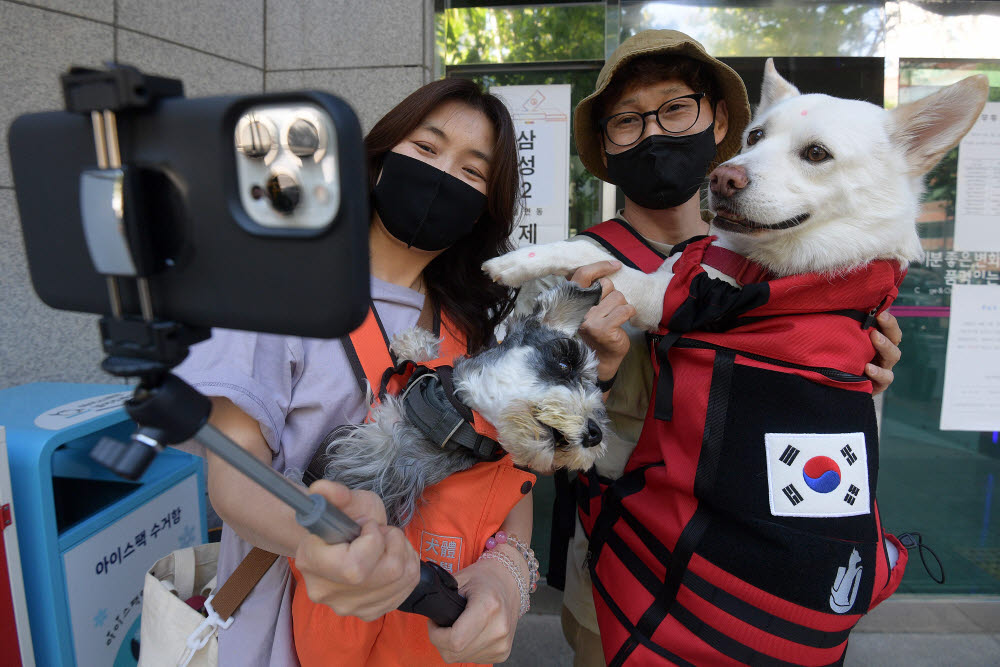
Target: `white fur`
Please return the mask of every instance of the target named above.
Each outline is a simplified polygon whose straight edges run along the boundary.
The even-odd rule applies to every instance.
[[[576,269],[583,265],[616,259],[608,253],[590,243],[563,241],[541,246],[526,247],[487,261],[483,267],[493,280],[512,287],[518,287],[531,280],[548,275],[571,276]],[[660,318],[663,297],[670,274],[668,269],[673,260],[668,260],[669,264],[660,268],[663,273],[655,278],[632,269],[624,268],[611,275],[615,288],[625,294],[629,302],[636,308],[637,314],[631,321],[637,328],[648,330],[656,328]]]
[[[530,349],[522,347],[513,350],[494,363],[484,365],[472,364],[456,380],[456,394],[465,405],[471,406],[497,429],[499,441],[510,454],[515,463],[538,471],[549,472],[559,468],[586,470],[605,450],[605,444],[590,448],[582,448],[581,441],[587,429],[587,421],[597,415],[604,415],[602,394],[592,382],[585,385],[566,386],[542,381],[529,361]],[[588,348],[583,372],[596,380],[597,356]],[[556,429],[565,435],[570,445],[566,450],[549,445],[552,441],[549,429]]]
[[[432,360],[438,357],[441,340],[431,332],[420,327],[412,327],[396,334],[391,341],[390,347],[399,360],[410,360],[418,363]]]
[[[803,95],[777,73],[769,59],[765,71],[762,100],[755,117],[744,132],[742,152],[724,164],[744,168],[750,183],[724,204],[758,225],[772,226],[804,213],[810,217],[795,228],[734,231],[713,226],[712,233],[719,236],[717,243],[761,263],[780,276],[809,272],[840,274],[880,258],[898,261],[902,267],[923,256],[915,225],[923,189],[922,178],[971,127],[985,103],[988,90],[986,76],[969,77],[922,100],[888,111],[868,103],[816,94]],[[485,263],[484,270],[497,281],[514,286],[548,274],[569,275],[582,265],[614,258],[591,244],[563,242],[549,245],[527,247]],[[651,275],[624,268],[609,277],[638,312],[631,324],[647,330],[655,329],[661,320],[662,299],[671,275],[667,264]],[[809,162],[802,154],[813,143],[824,147],[832,157],[824,162]],[[761,128],[765,135],[751,147],[746,142],[750,133]],[[718,197],[712,197],[709,205],[717,211]]]

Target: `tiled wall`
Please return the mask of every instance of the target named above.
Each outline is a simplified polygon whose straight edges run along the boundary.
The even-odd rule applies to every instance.
[[[331,91],[348,100],[358,113],[365,130],[408,93],[433,77],[433,0],[48,0],[20,1],[0,0],[0,122],[5,140],[0,143],[0,388],[38,381],[110,382],[114,381],[97,367],[102,357],[95,316],[58,312],[40,303],[31,287],[24,255],[7,152],[6,130],[13,118],[25,112],[62,108],[58,76],[72,64],[95,66],[112,60],[136,66],[147,72],[181,78],[188,96],[314,88]]]

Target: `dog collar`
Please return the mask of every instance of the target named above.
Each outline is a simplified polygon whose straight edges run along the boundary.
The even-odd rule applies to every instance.
[[[504,455],[497,441],[495,429],[479,415],[458,401],[454,396],[450,367],[441,367],[434,371],[427,369],[418,369],[411,378],[400,400],[408,419],[423,435],[443,449],[450,451],[465,449],[481,460],[497,460]]]
[[[742,284],[770,281],[774,276],[767,268],[731,250],[713,244],[707,247],[702,259],[702,264],[718,270]]]

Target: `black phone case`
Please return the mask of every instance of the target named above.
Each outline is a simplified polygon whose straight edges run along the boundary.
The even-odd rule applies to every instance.
[[[155,317],[194,326],[219,327],[314,337],[343,336],[362,322],[369,304],[367,168],[357,116],[344,101],[323,92],[294,93],[193,99],[167,98],[142,111],[117,114],[122,161],[133,173],[141,197],[129,203],[150,232],[153,271],[149,278]],[[106,278],[95,271],[85,239],[80,214],[80,173],[97,165],[90,115],[62,111],[24,115],[16,119],[9,130],[9,148],[26,252],[33,286],[42,301],[56,309],[111,314]],[[341,204],[335,220],[321,232],[259,228],[245,213],[237,191],[234,132],[237,119],[252,105],[313,103],[329,113],[337,133],[336,146],[340,168]],[[137,314],[140,308],[133,280],[120,278],[125,313]]]

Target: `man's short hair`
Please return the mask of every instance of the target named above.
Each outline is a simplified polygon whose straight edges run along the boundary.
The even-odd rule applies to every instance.
[[[595,121],[606,117],[611,106],[628,91],[636,87],[649,85],[670,79],[678,79],[682,81],[695,92],[704,92],[713,106],[723,98],[721,87],[708,66],[687,56],[668,54],[653,54],[646,56],[639,56],[626,63],[614,76],[595,104]]]

